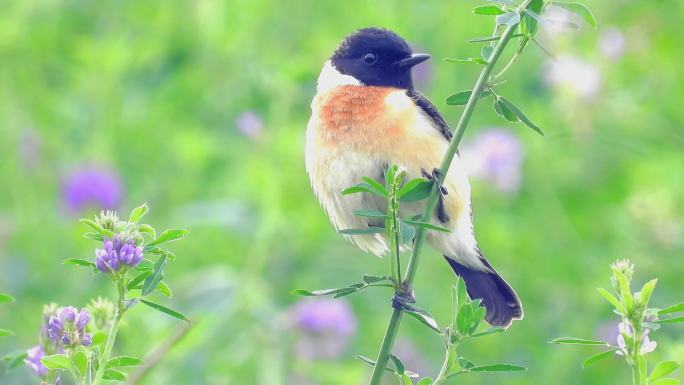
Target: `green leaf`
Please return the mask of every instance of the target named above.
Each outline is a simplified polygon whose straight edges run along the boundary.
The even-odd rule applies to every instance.
[[[152,274],[145,279],[141,292],[141,296],[145,296],[153,292],[164,277],[164,269],[167,265],[166,256],[161,256],[159,260],[155,263],[154,268]]]
[[[75,352],[72,357],[73,363],[76,367],[77,371],[82,375],[86,373],[88,366],[88,360],[84,352],[79,350],[79,351]]]
[[[367,275],[367,274],[363,276],[363,279],[364,283],[369,284],[390,280],[390,276],[381,276]]]
[[[649,385],[679,385],[680,381],[678,379],[670,378],[665,378],[663,379],[657,380],[653,382],[649,382]]]
[[[6,329],[0,329],[0,337],[6,337],[14,335],[14,332],[11,331]]]
[[[520,23],[521,18],[519,13],[512,11],[514,12],[510,12],[500,15],[496,16],[495,21],[497,25],[502,25],[513,26],[519,23]]]
[[[144,203],[140,206],[139,206],[132,210],[132,211],[129,218],[129,222],[136,223],[149,211],[149,209],[146,203]]]
[[[179,312],[176,311],[161,305],[143,299],[139,300],[146,305],[159,311],[167,314],[178,319],[185,321],[189,323],[191,322],[188,318]]]
[[[2,361],[6,363],[6,371],[8,371],[24,364],[24,360],[26,359],[28,355],[26,351],[19,351],[6,355],[2,357]]]
[[[419,385],[431,385],[433,381],[433,379],[429,377],[424,377],[416,384]]]
[[[129,282],[126,289],[130,290],[138,288],[142,287],[138,287],[143,281],[151,275],[152,275],[152,270],[147,270],[142,272]]]
[[[399,190],[398,194],[400,202],[413,202],[422,200],[428,197],[432,189],[434,182],[422,179],[414,179],[406,184]]]
[[[348,188],[342,191],[343,196],[349,194],[365,192],[380,196],[388,196],[381,191],[383,190],[378,190],[369,184],[367,183],[361,183],[354,186]]]
[[[80,266],[86,267],[95,268],[96,266],[94,262],[87,260],[75,258],[69,258],[71,259],[64,260],[61,264],[66,264]]]
[[[641,304],[645,307],[647,307],[649,303],[657,282],[657,279],[653,279],[644,284],[640,292],[640,296],[639,296]]]
[[[396,174],[398,170],[398,166],[396,165],[392,165],[392,166],[388,168],[385,172],[385,188],[388,188],[394,184],[394,180],[396,176]]]
[[[346,287],[345,288],[325,289],[321,290],[311,291],[300,289],[293,290],[291,293],[295,295],[308,296],[320,296],[333,295],[346,290],[350,288]]]
[[[415,227],[407,223],[403,220],[399,220],[400,242],[401,244],[410,243],[414,239],[416,232]]]
[[[374,366],[376,365],[376,361],[365,356],[359,355],[355,355],[355,359],[356,358],[372,366]],[[389,370],[388,368],[387,370]]]
[[[405,370],[405,366],[404,365],[398,357],[392,354],[390,354],[389,358],[391,359],[390,360],[394,365],[396,369],[396,373],[400,374],[400,375],[404,374]]]
[[[104,331],[94,332],[92,339],[92,345],[95,346],[103,344],[106,342],[108,336],[107,333],[103,332]]]
[[[494,108],[498,115],[511,122],[518,122],[519,120],[517,117],[500,98],[496,98],[493,104]]]
[[[428,312],[423,309],[416,308],[406,310],[406,313],[438,333],[442,334],[442,331],[437,323],[434,319]]]
[[[664,377],[676,370],[680,367],[680,364],[674,361],[666,361],[658,363],[652,371],[648,378],[649,383],[655,381]]]
[[[486,330],[470,335],[470,337],[480,337],[492,334],[504,332],[506,329],[502,327],[491,327]]]
[[[493,52],[493,47],[489,45],[485,45],[487,46],[482,47],[481,52],[481,56],[484,60],[489,61]]]
[[[581,365],[583,369],[584,368],[585,368],[613,355],[614,355],[614,352],[619,349],[610,349],[612,350],[605,351],[594,355],[584,360]]]
[[[663,315],[677,312],[681,312],[684,311],[684,302],[677,304],[658,311],[658,315]]]
[[[160,281],[156,289],[158,291],[163,295],[169,298],[173,296],[172,292],[170,288],[164,280]]]
[[[118,357],[112,358],[106,363],[106,368],[125,367],[139,366],[143,363],[142,359],[126,356],[120,356]]]
[[[93,232],[83,233],[83,237],[89,239],[101,242],[105,239],[104,238],[101,234]]]
[[[365,176],[361,178],[363,179],[362,180],[372,187],[383,196],[388,196],[388,192],[385,187],[380,183],[374,179],[366,176]]]
[[[539,15],[542,11],[543,4],[543,0],[532,0],[527,9],[524,10],[525,14],[523,18],[523,26],[522,31],[528,33],[530,37],[535,37],[539,29],[539,25],[542,21]]]
[[[427,229],[434,230],[447,233],[449,233],[452,231],[450,229],[431,224],[431,223],[424,222],[415,220],[405,219],[401,219],[401,221],[414,226],[422,227]]]
[[[571,12],[576,14],[581,17],[589,24],[593,27],[597,29],[598,24],[591,10],[585,5],[581,3],[573,2],[565,2],[553,1],[552,4],[563,8]]]
[[[357,216],[375,218],[386,218],[387,214],[377,210],[356,210],[352,213]]]
[[[104,237],[111,238],[113,238],[114,234],[111,230],[106,229],[101,226],[94,221],[87,219],[81,219],[80,222],[84,224],[93,230],[97,233]]]
[[[123,381],[127,380],[126,379],[126,375],[122,372],[114,369],[106,369],[102,378],[106,380]]]
[[[524,367],[515,365],[505,364],[494,364],[492,365],[481,366],[477,366],[467,369],[471,372],[503,372],[524,371],[528,370]]]
[[[0,303],[10,303],[15,301],[15,298],[12,296],[8,294],[4,293],[0,293]]]
[[[385,232],[385,229],[381,227],[373,226],[369,226],[368,228],[364,229],[347,229],[339,230],[338,232],[342,234],[349,235],[363,235],[383,233]]]
[[[666,324],[683,323],[684,321],[684,316],[678,316],[680,317],[676,317],[667,319],[663,319],[655,321],[656,323],[661,324]]]
[[[143,259],[140,263],[139,265],[134,268],[137,271],[144,271],[153,270],[154,268],[154,264],[151,260],[147,259]]]
[[[474,14],[485,15],[501,15],[506,13],[505,11],[498,7],[493,5],[486,5],[482,6],[479,6],[473,9]]]
[[[597,291],[610,303],[614,306],[616,310],[623,314],[626,314],[626,311],[624,307],[621,303],[613,294],[602,288],[597,288]]]
[[[529,127],[536,131],[543,136],[542,130],[529,119],[520,109],[507,99],[503,97],[500,97],[501,102],[521,121]]]
[[[184,237],[190,231],[182,229],[171,229],[163,231],[159,237],[145,245],[147,247],[157,245],[163,243],[180,239]]]
[[[147,224],[140,224],[137,229],[140,233],[144,234],[148,234],[152,239],[156,238],[156,232],[154,228],[151,225]]]
[[[332,297],[336,299],[360,292],[358,288],[351,287],[347,287],[336,293]]]
[[[57,354],[41,357],[41,363],[49,369],[61,369],[72,370],[72,367],[70,359],[67,355],[63,354]]]
[[[571,337],[563,337],[561,338],[557,338],[549,342],[555,344],[568,344],[589,345],[609,345],[607,342],[603,341],[584,339],[577,338]]]
[[[447,62],[458,63],[467,63],[474,64],[487,65],[488,63],[487,61],[481,58],[474,58],[470,57],[472,58],[461,59],[451,58],[447,58],[443,59]]]
[[[452,105],[463,105],[467,104],[467,103],[470,98],[472,94],[472,90],[467,91],[463,91],[450,95],[447,99],[447,104]],[[490,95],[491,95],[491,92],[487,90],[483,90],[478,97],[481,99]]]

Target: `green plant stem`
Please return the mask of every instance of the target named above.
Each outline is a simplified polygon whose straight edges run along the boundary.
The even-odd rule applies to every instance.
[[[123,279],[119,279],[117,282],[117,290],[118,294],[117,307],[114,317],[103,352],[100,358],[99,366],[96,372],[91,385],[99,385],[105,372],[106,366],[111,354],[118,331],[119,324],[125,310],[125,292]]]
[[[422,220],[428,222],[432,217],[438,201],[440,187],[437,185],[443,182],[453,159],[457,152],[458,146],[464,134],[466,128],[471,118],[481,94],[497,62],[518,26],[518,25],[507,26],[490,57],[488,64],[483,68],[477,80],[455,130],[455,134],[451,141],[440,167],[439,183],[435,183],[427,200]],[[402,314],[402,310],[394,308],[378,354],[369,385],[379,385],[384,373],[392,346],[398,332]],[[416,234],[412,252],[404,278],[403,286],[409,293],[416,273],[423,245],[425,241],[427,232],[425,228],[419,227]],[[527,0],[521,5],[520,10],[527,8],[532,0]]]

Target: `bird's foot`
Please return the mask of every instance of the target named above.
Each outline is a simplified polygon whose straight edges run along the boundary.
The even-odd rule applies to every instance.
[[[392,307],[398,310],[407,310],[412,311],[416,308],[410,305],[416,302],[415,296],[413,290],[405,287],[400,291],[396,291],[392,299]]]
[[[430,174],[425,169],[421,169],[421,173],[424,178],[438,184],[440,194],[437,206],[436,214],[438,219],[441,223],[446,223],[450,220],[450,216],[446,212],[444,201],[444,196],[448,195],[448,191],[444,185],[440,181],[442,174],[438,168],[434,168]]]

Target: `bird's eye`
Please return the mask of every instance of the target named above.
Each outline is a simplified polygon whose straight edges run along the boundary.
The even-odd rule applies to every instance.
[[[373,65],[374,64],[378,61],[378,57],[375,53],[369,52],[370,53],[366,53],[363,57],[364,62],[369,65]]]

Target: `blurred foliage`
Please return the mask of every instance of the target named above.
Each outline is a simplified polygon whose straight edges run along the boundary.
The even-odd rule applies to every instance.
[[[82,237],[76,214],[65,208],[61,192],[66,175],[84,165],[103,165],[120,174],[125,190],[122,212],[146,200],[152,208],[151,223],[164,227],[191,227],[192,235],[175,249],[179,261],[168,268],[175,291],[174,304],[197,322],[181,339],[172,320],[134,310],[122,329],[118,349],[142,357],[167,337],[178,341],[141,384],[363,384],[370,369],[353,359],[354,354],[374,356],[389,316],[389,294],[379,290],[350,299],[359,327],[346,352],[338,359],[314,360],[298,357],[289,308],[298,299],[288,294],[291,289],[339,286],[355,281],[364,273],[383,273],[386,262],[360,252],[335,233],[311,192],[303,163],[303,138],[318,70],[344,35],[357,28],[371,25],[389,27],[435,58],[419,85],[453,124],[461,108],[446,106],[445,97],[471,86],[479,68],[440,61],[442,57],[475,57],[480,47],[465,40],[491,33],[491,22],[471,12],[474,1],[245,1],[10,1],[0,3],[0,181],[0,291],[13,294],[18,302],[0,308],[0,324],[17,334],[0,341],[0,353],[35,345],[43,302],[80,306],[111,289],[106,279],[59,264],[64,258],[94,258],[92,244]],[[617,358],[583,371],[578,368],[584,353],[550,348],[545,341],[562,334],[598,336],[616,329],[609,310],[593,290],[605,281],[607,264],[619,257],[630,257],[645,277],[659,278],[658,303],[674,302],[681,292],[684,200],[684,122],[680,23],[684,8],[682,2],[621,0],[612,2],[587,1],[599,21],[598,31],[584,25],[580,31],[546,32],[545,45],[568,65],[553,73],[554,64],[540,51],[531,50],[509,74],[517,79],[501,89],[546,131],[544,138],[521,126],[510,126],[524,146],[521,189],[503,193],[481,181],[472,184],[476,231],[483,250],[517,290],[526,306],[526,320],[516,323],[507,334],[464,347],[472,360],[513,362],[530,368],[526,373],[506,376],[506,383],[608,384],[628,382],[627,372]],[[435,253],[427,252],[416,278],[416,292],[438,320],[447,320],[453,274]],[[424,367],[407,369],[436,373],[442,342],[409,320],[403,325],[404,347]],[[674,327],[659,334],[657,355],[684,362],[684,340]],[[487,126],[508,126],[483,102],[466,134],[466,142]],[[33,379],[26,368],[2,376],[1,383],[30,383]],[[237,128],[246,110],[263,120],[263,127]],[[459,377],[459,384],[496,383],[500,377]],[[620,42],[606,33],[624,38],[622,50],[606,51]],[[604,329],[586,329],[605,320]],[[554,77],[566,79],[561,87]]]

